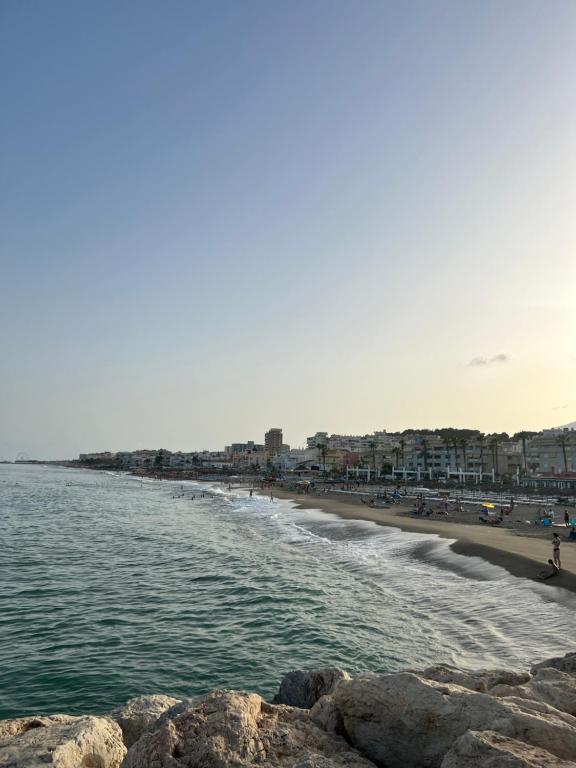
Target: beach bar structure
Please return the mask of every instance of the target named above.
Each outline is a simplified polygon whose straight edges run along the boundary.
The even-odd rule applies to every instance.
[[[486,480],[495,482],[496,476],[495,469],[485,472],[448,468],[444,471],[436,472],[431,468],[425,469],[418,467],[415,469],[408,469],[404,467],[392,468],[392,475],[394,479],[401,479],[405,481],[412,479],[420,480],[425,479],[433,480],[436,479],[444,479],[448,481],[456,479],[459,482],[464,483],[469,482],[476,483],[480,483]]]

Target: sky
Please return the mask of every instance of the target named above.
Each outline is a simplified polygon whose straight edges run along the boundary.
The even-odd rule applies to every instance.
[[[576,417],[576,8],[574,0],[421,1],[387,0],[208,0],[85,0],[3,0],[0,8],[0,457],[68,458],[87,451],[165,447],[171,450],[217,449],[233,441],[262,440],[267,427],[283,426],[285,440],[296,447],[317,430],[349,434],[420,427],[458,426],[493,431],[535,430],[573,421]]]

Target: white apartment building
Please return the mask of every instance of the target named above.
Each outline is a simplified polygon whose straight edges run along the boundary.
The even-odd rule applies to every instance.
[[[318,458],[319,454],[317,449],[307,449],[291,449],[286,452],[276,456],[272,460],[272,465],[276,468],[282,471],[293,471],[304,465],[306,467],[311,463],[318,463]]]
[[[558,474],[576,472],[576,430],[567,428],[545,430],[532,438],[529,442],[527,449],[527,456],[528,470],[534,474]]]
[[[330,437],[327,432],[318,432],[313,436],[307,438],[307,447],[310,449],[316,448],[320,445],[324,445],[329,449],[336,449],[345,450],[360,454],[371,452],[375,443],[375,450],[380,453],[382,452],[389,453],[398,442],[398,436],[389,434],[384,430],[361,436],[331,434]]]

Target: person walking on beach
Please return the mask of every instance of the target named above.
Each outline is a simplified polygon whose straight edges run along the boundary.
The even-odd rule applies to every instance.
[[[558,534],[554,533],[552,542],[553,544],[553,561],[556,566],[560,569],[561,568],[560,553],[560,548],[561,540]]]
[[[570,525],[570,519],[569,514],[567,510],[565,510],[564,513],[564,520],[565,526],[567,529]]]

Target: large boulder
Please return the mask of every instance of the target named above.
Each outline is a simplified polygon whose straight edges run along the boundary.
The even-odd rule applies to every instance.
[[[0,720],[0,742],[14,736],[22,734],[34,729],[56,724],[64,724],[77,721],[77,717],[67,715],[58,714],[47,716],[27,717],[3,720]]]
[[[83,717],[54,716],[46,718],[22,718],[15,721],[3,721],[0,731],[0,766],[8,768],[36,768],[40,766],[52,766],[56,768],[119,768],[126,753],[121,730],[117,724],[108,718],[87,716]]]
[[[451,683],[479,692],[488,692],[496,685],[518,686],[528,682],[532,676],[528,673],[505,670],[464,671],[447,665],[437,665],[426,669],[421,672],[415,672],[418,676],[441,683]]]
[[[342,735],[344,731],[342,717],[336,706],[333,694],[328,694],[319,699],[310,710],[310,719],[319,727],[327,732]]]
[[[555,668],[544,667],[537,670],[535,675],[524,685],[515,686],[503,685],[494,686],[490,691],[493,696],[508,697],[513,696],[519,698],[540,701],[576,717],[576,676],[561,671]]]
[[[569,653],[562,657],[556,657],[545,660],[532,666],[531,672],[534,674],[540,669],[545,668],[554,668],[570,674],[576,675],[576,652],[572,653]]]
[[[514,698],[500,699],[484,693],[474,692],[460,686],[438,683],[410,673],[385,675],[364,675],[337,686],[334,692],[335,704],[341,715],[346,736],[356,748],[373,761],[390,768],[433,768],[440,765],[444,756],[455,741],[468,730],[493,730],[509,737],[528,742],[566,760],[576,755],[576,719],[541,702]]]
[[[307,712],[289,707],[266,704],[259,695],[215,690],[190,709],[172,720],[168,720],[156,730],[143,736],[129,749],[123,768],[182,768],[192,766],[207,768],[235,768],[260,765],[298,768],[373,768],[370,763],[349,746],[342,738],[328,734],[312,723]]]
[[[129,747],[139,739],[141,735],[149,730],[163,713],[178,703],[177,699],[163,695],[144,695],[129,700],[126,704],[110,713],[110,717],[118,723],[122,730],[125,746]]]
[[[553,755],[549,752],[517,740],[506,737],[492,731],[484,731],[480,732],[468,731],[455,742],[442,761],[441,768],[574,768],[575,763],[565,761]]]
[[[322,696],[332,693],[336,685],[343,681],[351,679],[347,672],[336,667],[326,667],[311,671],[301,670],[291,672],[285,675],[281,682],[278,694],[273,699],[273,704],[282,704],[306,709],[310,709]]]
[[[196,697],[194,698],[186,698],[179,701],[164,711],[149,730],[154,730],[162,725],[169,720],[172,720],[186,711],[197,705],[201,701],[203,697]]]

